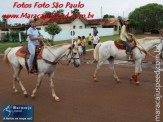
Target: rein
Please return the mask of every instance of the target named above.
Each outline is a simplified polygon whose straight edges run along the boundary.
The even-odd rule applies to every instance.
[[[59,63],[63,65],[69,65],[71,61],[71,59],[75,60],[76,59],[80,59],[78,58],[74,58],[74,56],[72,52],[72,47],[67,48],[70,50],[67,56],[67,58],[70,54],[71,52],[71,58],[69,59],[67,64],[64,64],[59,60],[64,57],[66,52],[60,57],[59,58],[52,62],[45,59],[41,56],[42,59],[47,63],[48,63],[52,65],[57,65],[55,64]],[[44,45],[53,56],[57,58],[53,53],[51,50],[50,52],[50,50],[46,44],[42,41]],[[49,43],[48,44],[51,46]]]
[[[154,56],[148,51],[146,51],[144,47],[139,43],[135,37],[134,38],[137,44],[138,43],[141,47],[143,49],[141,49],[137,46],[138,49],[143,52],[147,55],[147,54],[151,56],[152,57],[156,57]]]

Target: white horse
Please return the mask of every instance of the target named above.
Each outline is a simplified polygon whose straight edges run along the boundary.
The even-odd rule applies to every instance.
[[[114,43],[114,41],[107,41],[103,43],[99,43],[96,47],[94,51],[94,60],[98,61],[98,63],[93,76],[95,82],[96,80],[97,82],[97,75],[98,71],[105,61],[108,60],[110,65],[110,68],[113,72],[113,76],[117,82],[120,82],[120,80],[117,75],[114,69],[114,59],[119,60],[127,60],[128,58],[125,50],[123,50],[117,49],[117,48]],[[135,63],[135,73],[130,79],[130,81],[134,80],[136,84],[139,84],[138,77],[138,75],[142,72],[142,68],[141,65],[142,61],[145,57],[146,55],[145,51],[148,52],[150,50],[156,46],[157,46],[157,48],[163,55],[163,49],[162,51],[163,45],[163,38],[161,37],[148,37],[141,39],[137,40],[139,43],[135,49],[133,49],[133,59]],[[141,49],[144,50],[144,51],[141,51]],[[145,49],[142,49],[143,48]]]
[[[54,46],[45,47],[42,53],[42,58],[38,60],[37,59],[38,69],[38,78],[36,86],[32,93],[31,97],[34,98],[37,90],[39,87],[41,83],[42,79],[45,74],[48,74],[50,81],[50,85],[52,92],[52,96],[56,101],[60,101],[59,96],[58,98],[54,90],[54,84],[52,78],[54,74],[54,72],[56,68],[56,63],[60,58],[65,56],[69,60],[69,64],[71,62],[75,67],[79,67],[80,63],[80,61],[78,51],[78,47],[73,45],[67,44],[68,45]],[[29,95],[28,94],[21,81],[19,78],[19,74],[20,74],[22,68],[26,68],[25,63],[25,59],[21,57],[20,57],[15,54],[21,47],[16,47],[12,48],[9,48],[5,50],[4,61],[5,63],[10,64],[11,64],[15,72],[14,71],[13,79],[14,77],[13,84],[13,89],[15,93],[19,91],[16,88],[16,82],[17,80],[25,96]],[[52,63],[49,63],[44,60],[46,60]],[[28,60],[27,61],[28,63]]]

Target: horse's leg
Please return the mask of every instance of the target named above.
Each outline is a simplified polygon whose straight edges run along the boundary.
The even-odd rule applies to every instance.
[[[60,100],[58,96],[56,94],[54,88],[54,83],[52,77],[53,79],[54,72],[53,72],[49,74],[50,84],[51,89],[52,93],[52,97],[56,100],[55,101],[59,102]]]
[[[18,91],[16,87],[16,83],[17,79],[16,78],[17,72],[17,68],[13,67],[14,71],[15,71],[13,77],[13,89],[16,94]]]
[[[22,69],[22,67],[20,66],[16,66],[18,67],[14,67],[15,72],[14,77],[13,88],[15,93],[19,91],[16,89],[16,82],[17,80],[22,90],[24,95],[27,96],[28,96],[27,92],[22,83],[20,79],[19,78],[20,73]]]
[[[39,73],[38,76],[38,77],[35,89],[32,91],[32,93],[31,97],[34,98],[35,98],[35,95],[37,91],[41,84],[42,80],[42,79],[44,75],[43,73]]]
[[[99,60],[96,68],[94,72],[93,78],[96,83],[98,81],[97,78],[98,71],[102,65],[103,63],[104,62]]]
[[[139,59],[140,60],[136,60],[135,63],[135,74],[131,76],[130,81],[134,80],[137,86],[138,84],[139,86],[140,81],[139,83],[138,77],[140,74],[142,70],[141,65],[141,60]]]
[[[17,77],[18,78],[16,78],[22,90],[24,95],[25,95],[27,98],[28,94],[21,81],[19,77],[20,73],[22,69],[21,65],[18,70]]]
[[[113,76],[114,78],[117,82],[118,84],[120,81],[120,80],[117,75],[114,68],[114,59],[113,58],[109,58],[108,60],[109,62],[110,68],[113,72]]]

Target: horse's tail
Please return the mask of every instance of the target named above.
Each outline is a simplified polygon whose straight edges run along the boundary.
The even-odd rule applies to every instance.
[[[5,52],[3,60],[5,63],[9,65],[10,63],[7,56],[8,56],[8,54],[11,50],[13,48],[10,47],[6,49]]]
[[[101,45],[101,43],[98,43],[95,48],[94,51],[94,60],[97,61],[99,60],[99,48]]]

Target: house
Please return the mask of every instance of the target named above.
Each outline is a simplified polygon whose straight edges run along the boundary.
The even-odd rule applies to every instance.
[[[9,30],[9,32],[18,31],[27,31],[29,27],[30,26],[13,26],[8,28]]]
[[[107,19],[91,19],[86,21],[89,23],[86,25],[86,28],[102,28],[104,23],[109,20]]]
[[[40,19],[36,21],[37,29],[42,30],[44,30],[45,26],[46,26],[50,23],[57,23],[61,28],[66,30],[77,29],[84,29],[87,24],[87,21],[85,19],[81,18],[55,18],[54,20],[50,18],[45,18],[47,19],[42,20],[44,19]]]
[[[1,23],[0,24],[0,41],[4,40],[5,37],[5,33],[9,31],[8,28],[9,27]]]
[[[103,28],[114,28],[114,35],[118,35],[119,34],[120,36],[121,29],[121,25],[119,21],[120,20],[115,18],[111,19],[112,18],[108,19],[103,25]]]
[[[114,28],[114,35],[120,34],[121,26],[120,21],[119,23],[119,19],[115,18],[107,18],[109,19],[105,18],[103,19],[95,19],[87,20],[88,24],[87,26],[86,24],[86,28]]]

